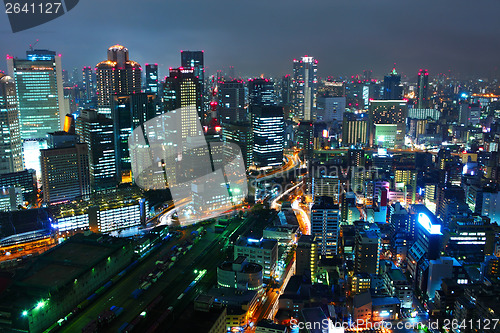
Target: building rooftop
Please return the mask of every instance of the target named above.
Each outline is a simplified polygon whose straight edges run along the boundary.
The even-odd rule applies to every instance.
[[[184,332],[186,331],[203,333],[206,332],[213,332],[213,327],[225,310],[225,307],[212,307],[208,312],[202,311],[196,311],[192,305],[191,305],[179,315],[177,319],[174,324],[169,331],[174,332]]]
[[[372,298],[372,306],[383,306],[387,305],[400,304],[400,300],[396,297],[376,297]]]
[[[220,287],[216,287],[211,289],[207,292],[207,295],[214,297],[216,302],[221,302],[227,305],[244,305],[249,303],[256,297],[257,291],[243,291],[232,288]]]
[[[387,273],[389,277],[392,281],[407,281],[406,277],[404,275],[400,269],[392,269],[387,272]]]
[[[354,308],[358,308],[368,304],[373,301],[372,300],[371,295],[369,291],[354,296],[353,303]]]
[[[50,220],[52,216],[49,210],[45,208],[39,208],[37,209],[32,209],[8,212],[0,212],[0,238],[12,235],[39,230],[47,230],[51,229]]]
[[[333,199],[332,197],[324,196],[320,196],[316,198],[315,201],[314,205],[312,206],[312,210],[319,209],[339,209],[339,206],[334,204]]]
[[[90,201],[85,201],[83,200],[51,206],[50,209],[56,218],[61,218],[63,217],[80,215],[86,213],[90,207],[98,206],[101,211],[105,210],[133,205],[136,205],[144,196],[142,192],[137,188],[129,187],[123,188],[105,193],[95,195]]]
[[[235,246],[246,247],[260,248],[261,249],[271,250],[275,247],[276,247],[278,243],[277,240],[265,239],[266,238],[256,239],[243,237],[239,237],[237,241],[236,242]]]
[[[44,290],[55,290],[72,281],[85,272],[91,270],[94,265],[108,257],[119,248],[125,245],[129,241],[96,234],[91,234],[86,236],[82,234],[77,234],[65,242],[44,253],[29,267],[19,276],[16,283],[22,286],[36,288]]]
[[[299,239],[298,242],[299,247],[301,243],[304,244],[312,244],[315,240],[315,236],[313,235],[306,235],[302,234]]]
[[[311,333],[322,333],[323,331],[323,326],[321,325],[323,321],[328,319],[328,318],[324,312],[320,307],[315,307],[313,308],[306,308],[301,311],[304,318],[304,322],[313,323],[318,323],[320,324],[312,325],[314,327],[308,331]],[[317,329],[316,327],[319,325]]]
[[[298,226],[286,224],[287,225],[274,226],[270,226],[265,228],[264,231],[284,232],[295,232],[298,230]]]
[[[220,269],[226,271],[235,271],[238,269],[239,272],[246,273],[257,273],[263,270],[262,266],[258,264],[252,263],[247,262],[245,256],[239,256],[234,262],[228,261],[224,262],[217,267]],[[240,269],[236,268],[239,267]]]
[[[257,327],[261,327],[275,330],[279,330],[284,332],[287,328],[287,326],[278,324],[272,323],[265,321],[259,321],[256,326]]]

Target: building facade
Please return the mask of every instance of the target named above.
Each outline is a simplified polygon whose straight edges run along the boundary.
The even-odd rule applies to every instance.
[[[107,52],[107,60],[101,62],[96,65],[96,80],[97,102],[97,109],[99,113],[103,114],[107,117],[111,118],[113,96],[117,94],[132,94],[141,92],[141,68],[140,64],[129,59],[129,52],[127,48],[121,45],[112,45]]]
[[[7,65],[10,77],[14,78],[17,98],[22,139],[44,139],[49,132],[55,132],[61,129],[64,117],[68,111],[65,107],[62,78],[61,55],[56,56],[55,52],[46,50],[33,50],[27,52],[27,59],[19,59],[7,56]]]

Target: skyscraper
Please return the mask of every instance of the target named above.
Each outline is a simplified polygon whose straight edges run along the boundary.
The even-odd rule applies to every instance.
[[[297,144],[297,148],[303,149],[304,153],[305,159],[308,160],[312,159],[313,155],[314,147],[314,129],[313,122],[309,121],[301,121],[298,125],[296,132]]]
[[[134,129],[152,118],[156,115],[156,94],[137,93],[126,95],[114,95],[112,102],[112,112],[111,117],[113,121],[116,168],[119,182],[131,182],[131,164],[128,146],[128,140],[130,135]]]
[[[401,75],[397,74],[395,67],[388,75],[384,76],[384,81],[383,100],[401,100],[402,96]]]
[[[132,94],[141,92],[141,66],[136,62],[129,59],[128,49],[121,45],[114,45],[109,48],[107,52],[108,59],[97,64],[96,69],[97,102],[98,112],[111,118],[111,105],[114,94]]]
[[[303,275],[310,278],[311,282],[315,283],[318,268],[319,254],[317,249],[318,245],[313,235],[301,235],[297,243],[296,256],[296,269],[297,275]]]
[[[158,93],[158,64],[154,63],[156,64],[145,64],[146,70],[145,68],[146,74],[146,87],[145,92],[148,93],[154,93],[154,94]]]
[[[23,170],[22,149],[22,145],[20,133],[19,114],[17,103],[16,93],[13,79],[10,76],[0,73],[0,174],[18,172]]]
[[[334,204],[332,197],[324,196],[319,196],[315,198],[315,202],[311,209],[311,235],[315,236],[318,244],[320,254],[324,257],[332,257],[336,255],[338,251],[338,242],[340,227],[340,213],[339,206]]]
[[[289,106],[292,102],[292,97],[293,83],[292,78],[290,74],[286,74],[288,75],[283,76],[281,82],[281,90],[280,94],[281,99],[280,100],[282,105],[285,106]]]
[[[115,187],[117,183],[117,173],[115,159],[115,152],[113,124],[113,120],[108,118],[94,110],[87,109],[82,111],[80,115],[77,119],[76,129],[80,142],[88,145],[89,153],[89,164],[90,184],[92,191],[97,191]]]
[[[204,96],[205,73],[204,62],[204,51],[181,51],[181,68],[188,69],[193,69],[193,74],[196,79],[197,77],[197,83],[198,87],[197,92],[200,103],[198,109],[201,119],[205,118],[202,108],[203,108]]]
[[[422,205],[417,205],[418,207],[415,226],[415,242],[408,251],[408,271],[414,280],[416,277],[417,269],[424,259],[434,260],[439,258],[442,244],[443,236],[441,232],[441,226],[435,215]]]
[[[284,120],[282,107],[274,106],[265,106],[251,105],[252,126],[253,136],[253,155],[254,163],[259,167],[269,167],[278,166],[283,163],[284,133]]]
[[[223,123],[229,123],[247,121],[247,99],[248,91],[243,81],[239,80],[232,80],[234,81],[224,82],[219,86],[219,97],[218,120]]]
[[[82,72],[83,82],[85,97],[87,101],[91,100],[94,96],[95,95],[94,86],[94,75],[92,67],[88,66],[84,66]]]
[[[268,79],[260,78],[255,78],[248,81],[249,104],[253,106],[254,105],[268,105],[266,106],[276,105],[276,98],[274,88],[274,83]]]
[[[9,75],[14,78],[19,110],[22,139],[45,139],[48,132],[60,131],[66,113],[64,99],[62,74],[61,63],[61,55],[56,55],[54,51],[42,50],[31,50],[26,52],[27,59],[15,59],[11,56],[7,56],[7,63]]]
[[[379,268],[381,249],[382,249],[381,244],[380,230],[376,227],[372,227],[361,221],[360,225],[356,225],[355,248],[355,273],[379,274]]]
[[[166,78],[163,88],[163,112],[170,112],[182,108],[180,111],[186,113],[182,118],[181,137],[186,138],[190,136],[195,137],[200,135],[198,123],[202,115],[201,110],[202,100],[199,91],[200,87],[198,83],[199,79],[194,75],[194,69],[181,67],[179,68],[171,68],[169,77]],[[194,108],[197,112],[191,112]]]
[[[346,97],[338,97],[320,96],[317,97],[316,118],[317,121],[331,122],[333,121],[342,122],[344,113],[346,108]]]
[[[203,93],[205,67],[204,69],[204,51],[181,51],[181,67],[188,68],[186,69],[193,68],[194,70],[194,76],[197,77],[202,88],[199,92]]]
[[[371,100],[369,106],[369,136],[371,145],[376,145],[387,148],[400,148],[404,146],[404,140],[406,132],[406,122],[408,110],[406,100]]]
[[[224,142],[230,143],[234,143],[240,147],[246,170],[252,164],[253,160],[253,136],[252,129],[249,122],[244,123],[234,123],[224,124],[222,127],[222,138]]]
[[[344,113],[342,131],[342,145],[348,147],[352,145],[359,146],[363,146],[368,144],[368,132],[369,128],[368,123],[368,117],[366,113],[362,113],[358,114],[350,112]]]
[[[71,147],[45,149],[41,150],[41,163],[42,175],[43,199],[45,203],[55,203],[73,200],[82,197],[87,197],[90,193],[90,186],[88,148],[86,144],[78,143]]]
[[[469,103],[465,101],[466,102],[461,102],[459,105],[459,123],[465,126],[473,125],[477,125],[479,123],[480,119],[481,109],[481,105],[478,103],[469,104]]]
[[[315,106],[316,102],[317,82],[318,84],[317,75],[317,67],[318,61],[312,57],[306,55],[299,60],[295,59],[293,61],[293,89],[294,111],[295,115],[294,118],[301,120],[312,120],[312,110]]]
[[[417,93],[417,109],[426,109],[429,107],[430,101],[428,87],[429,83],[428,70],[426,70],[420,69],[419,74],[418,72]]]

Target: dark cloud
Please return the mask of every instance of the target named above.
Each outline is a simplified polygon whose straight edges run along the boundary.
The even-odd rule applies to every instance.
[[[453,71],[465,75],[487,76],[498,65],[500,22],[497,18],[500,3],[496,1],[434,0],[411,1],[407,0],[264,0],[215,0],[211,1],[189,0],[80,0],[78,6],[62,17],[37,28],[15,34],[11,33],[6,19],[0,23],[0,42],[2,53],[23,56],[28,44],[40,38],[38,47],[52,49],[63,54],[63,66],[67,69],[95,64],[106,57],[106,48],[118,42],[129,48],[131,58],[142,64],[149,62],[159,62],[164,76],[168,67],[178,66],[180,61],[179,50],[205,49],[206,63],[209,74],[222,67],[234,66],[240,75],[281,75],[291,72],[291,60],[305,54],[315,56],[319,61],[319,75],[350,75],[366,69],[373,69],[375,75],[382,76],[395,62],[401,71],[411,77],[420,68],[428,68],[432,73]],[[1,63],[0,68],[5,69],[5,63]]]

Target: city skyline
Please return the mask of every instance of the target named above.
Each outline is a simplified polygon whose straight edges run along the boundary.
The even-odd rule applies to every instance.
[[[42,13],[55,5],[69,10],[80,0],[66,0],[54,3],[44,0],[39,4],[5,3],[13,31],[37,23],[31,15],[47,21],[53,13],[61,16],[36,28],[12,34],[0,22],[0,41],[7,60],[0,62],[0,332],[34,333],[170,332],[225,333],[317,333],[321,332],[420,333],[500,333],[500,169],[500,74],[497,70],[499,47],[495,42],[500,23],[495,16],[500,4],[464,2],[391,2],[387,0],[234,2],[164,2],[157,0],[134,3],[128,0],[85,1],[70,12]]]
[[[0,26],[0,43],[6,46],[4,52],[21,58],[30,44],[39,39],[37,48],[54,50],[63,55],[63,67],[69,71],[74,67],[95,66],[105,55],[102,50],[116,43],[127,46],[142,67],[146,63],[158,63],[161,79],[167,75],[168,68],[178,66],[180,50],[206,50],[206,71],[211,75],[219,69],[234,66],[239,76],[279,76],[292,73],[292,65],[287,61],[307,54],[319,60],[318,73],[320,77],[352,75],[371,68],[377,78],[389,72],[395,62],[399,72],[412,77],[422,68],[427,68],[432,75],[451,72],[458,76],[496,76],[498,46],[494,42],[499,23],[493,16],[495,5],[475,4],[462,1],[453,3],[453,7],[446,3],[420,2],[416,4],[394,4],[387,1],[363,1],[354,3],[321,1],[300,11],[300,18],[294,8],[300,3],[294,1],[288,2],[240,4],[233,7],[222,6],[218,3],[194,2],[194,9],[184,12],[180,4],[153,2],[143,10],[134,11],[135,21],[145,23],[137,25],[120,18],[126,14],[125,9],[120,10],[113,1],[102,3],[97,11],[90,3],[82,3],[73,11],[41,27],[15,34],[9,33],[7,19]],[[161,15],[166,12],[178,12],[165,21]],[[420,19],[409,20],[409,13]],[[163,10],[148,10],[154,6]],[[469,15],[475,11],[482,15]],[[116,11],[118,15],[107,15]],[[0,69],[6,69],[2,62]]]

